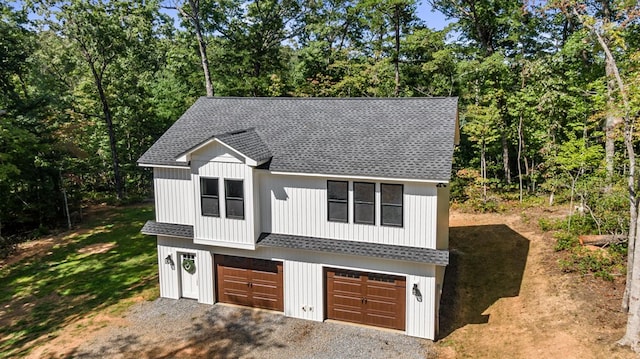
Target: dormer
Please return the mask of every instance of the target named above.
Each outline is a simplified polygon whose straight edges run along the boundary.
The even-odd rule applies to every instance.
[[[195,206],[194,243],[248,249],[254,249],[256,241],[260,234],[259,195],[258,185],[256,181],[255,168],[271,160],[271,152],[254,129],[255,128],[233,131],[217,135],[182,153],[176,158],[176,162],[185,162],[190,164]]]
[[[177,156],[176,162],[181,163],[190,163],[194,154],[200,153],[206,157],[206,149],[214,147],[213,144],[219,144],[230,152],[231,156],[242,160],[247,166],[256,167],[269,161],[272,156],[271,152],[267,146],[256,132],[254,128],[233,131],[217,135],[193,147]],[[217,161],[225,162],[224,157],[210,159],[214,162]]]

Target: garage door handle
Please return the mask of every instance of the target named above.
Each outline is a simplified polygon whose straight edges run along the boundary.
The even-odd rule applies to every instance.
[[[247,285],[248,287],[252,287],[252,283],[250,282],[248,282]]]
[[[367,304],[367,299],[363,297],[362,299],[361,297],[361,303],[365,304],[366,302]]]

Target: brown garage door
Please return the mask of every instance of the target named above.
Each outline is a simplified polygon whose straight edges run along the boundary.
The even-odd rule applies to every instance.
[[[283,284],[282,263],[273,261],[241,257],[215,255],[214,260],[216,264],[216,278],[217,300],[221,302],[274,310],[283,311]]]
[[[405,293],[406,283],[405,278],[396,276],[335,269],[326,269],[327,297],[327,318],[332,319],[401,330],[405,330]]]

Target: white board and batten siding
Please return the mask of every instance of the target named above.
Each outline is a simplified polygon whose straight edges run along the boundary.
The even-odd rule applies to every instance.
[[[355,224],[353,218],[353,181],[349,181],[349,223],[331,222],[327,220],[327,181],[331,178],[278,175],[262,175],[260,182],[260,199],[262,210],[261,219],[263,232],[286,234],[367,242],[428,248],[436,248],[436,237],[438,205],[436,184],[432,183],[380,181],[368,181],[376,183],[376,225]],[[404,185],[403,227],[380,226],[380,183],[396,183]]]
[[[436,281],[434,277],[428,276],[406,275],[406,334],[412,336],[434,340],[438,325],[438,305],[435,300]],[[416,284],[421,296],[421,302],[413,292],[414,283]]]
[[[194,225],[194,206],[193,185],[191,179],[191,172],[189,168],[182,169],[172,168],[157,168],[153,168],[154,178],[155,205],[156,215],[156,220],[159,222],[190,225]]]
[[[192,195],[195,199],[195,205],[194,242],[202,244],[226,246],[248,249],[255,249],[256,231],[254,224],[255,212],[254,207],[260,204],[254,204],[254,169],[244,163],[244,159],[220,144],[213,144],[193,153],[191,162],[193,189]],[[200,193],[200,177],[218,178],[219,184],[219,201],[220,217],[203,216],[201,212]],[[244,219],[236,219],[226,218],[225,195],[225,179],[243,181],[244,197]]]
[[[176,299],[181,298],[180,271],[183,270],[179,258],[181,253],[194,254],[195,256],[198,291],[198,302],[208,304],[214,304],[215,298],[214,293],[213,256],[209,248],[193,244],[191,240],[178,238],[158,236],[157,244],[160,292],[161,297]],[[169,254],[174,264],[167,264],[165,260]]]
[[[304,262],[292,260],[285,260],[283,269],[284,277],[284,312],[286,316],[317,321],[324,321],[324,283],[323,268],[321,264]]]

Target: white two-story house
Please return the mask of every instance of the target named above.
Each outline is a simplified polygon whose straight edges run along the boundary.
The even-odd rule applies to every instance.
[[[203,303],[230,303],[282,312],[287,316],[318,321],[329,319],[400,330],[411,336],[434,339],[438,329],[439,302],[448,255],[449,184],[454,146],[458,141],[457,98],[200,98],[139,160],[139,165],[153,168],[156,220],[147,222],[141,232],[157,236],[160,295],[167,298],[191,298]]]

